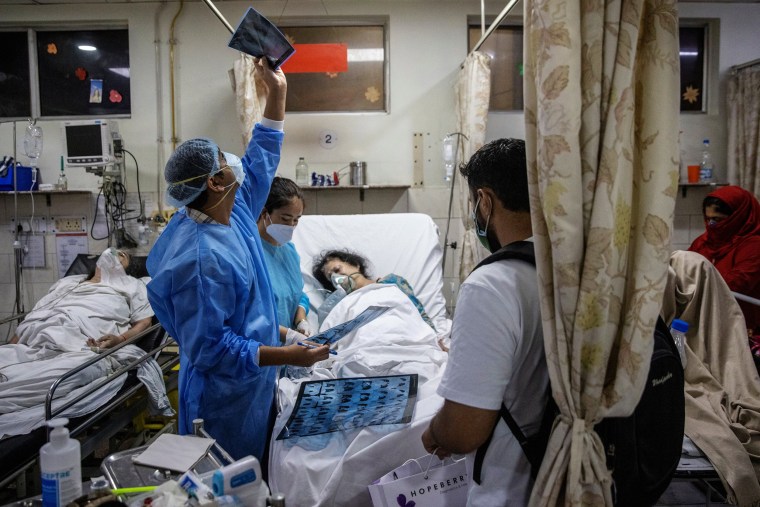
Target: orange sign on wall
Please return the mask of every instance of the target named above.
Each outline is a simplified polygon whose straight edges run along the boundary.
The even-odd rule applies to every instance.
[[[347,45],[343,44],[293,44],[295,52],[281,67],[284,73],[331,73],[346,72],[348,69],[347,54]]]

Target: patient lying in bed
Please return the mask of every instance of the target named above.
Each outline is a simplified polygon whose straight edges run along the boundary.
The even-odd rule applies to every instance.
[[[424,321],[435,331],[435,326],[425,310],[423,305],[416,296],[412,287],[407,280],[400,276],[392,273],[373,280],[369,273],[368,262],[365,258],[358,254],[347,250],[330,250],[325,252],[314,261],[312,273],[318,282],[328,291],[336,290],[340,287],[347,293],[360,289],[374,283],[394,285],[405,294],[414,305]]]
[[[19,325],[11,343],[0,346],[0,436],[26,433],[41,424],[43,418],[43,404],[50,385],[64,373],[94,356],[93,347],[111,347],[139,333],[150,326],[153,314],[147,299],[147,291],[143,282],[126,274],[125,269],[129,261],[128,256],[120,252],[107,250],[98,261],[98,267],[92,275],[76,275],[63,278],[56,283]],[[134,345],[129,345],[64,381],[56,392],[54,407],[75,396],[95,380],[102,378],[141,356],[143,351]],[[71,417],[87,413],[108,400],[121,386],[125,379],[120,379],[103,388],[90,398],[80,401],[67,415]],[[145,362],[138,375],[144,382],[159,390],[159,406],[168,407],[160,371],[155,362]]]
[[[56,282],[19,325],[10,343],[19,343],[38,350],[36,358],[49,354],[51,349],[63,352],[81,350],[84,345],[105,348],[114,346],[150,327],[153,312],[148,302],[145,283],[125,274],[129,264],[129,255],[124,251],[107,250],[99,260],[94,272],[89,275],[76,275],[65,277]]]
[[[354,318],[372,305],[390,308],[375,319],[352,331],[331,347],[338,353],[328,360],[317,364],[308,378],[298,380],[280,379],[278,398],[281,409],[275,424],[270,453],[270,486],[276,491],[283,492],[293,505],[369,505],[367,485],[406,460],[426,454],[419,439],[428,421],[440,407],[442,400],[435,393],[448,355],[438,347],[436,330],[423,317],[424,311],[402,290],[394,283],[370,283],[356,284],[335,306],[320,326],[321,332]],[[275,440],[291,415],[301,381],[336,378],[384,376],[418,374],[418,389],[412,422],[405,425],[383,425],[285,440]]]

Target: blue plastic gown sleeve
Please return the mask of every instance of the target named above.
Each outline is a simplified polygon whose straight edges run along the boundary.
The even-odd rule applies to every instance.
[[[253,136],[245,154],[241,159],[246,173],[246,178],[242,187],[237,191],[242,198],[256,219],[263,208],[269,193],[270,188],[279,163],[281,146],[284,136],[283,132],[265,127],[260,124],[256,124],[253,131]]]

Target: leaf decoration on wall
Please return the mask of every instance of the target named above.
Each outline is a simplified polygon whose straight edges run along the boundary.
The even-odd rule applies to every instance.
[[[690,85],[686,87],[686,90],[683,94],[683,100],[693,104],[693,103],[697,102],[700,92],[699,88],[695,88]]]
[[[373,103],[378,101],[380,98],[380,93],[378,89],[374,86],[371,86],[366,89],[365,93],[365,97],[368,101]]]

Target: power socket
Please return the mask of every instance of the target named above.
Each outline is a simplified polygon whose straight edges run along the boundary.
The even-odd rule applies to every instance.
[[[14,216],[10,220],[10,232],[14,233],[18,232],[39,234],[40,233],[47,233],[47,224],[46,217],[42,216],[37,216],[33,217],[18,217],[18,222]]]
[[[86,217],[51,217],[52,232],[56,233],[67,232],[86,232]]]

